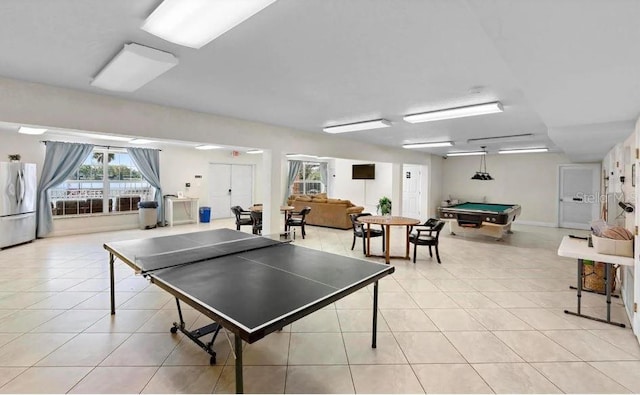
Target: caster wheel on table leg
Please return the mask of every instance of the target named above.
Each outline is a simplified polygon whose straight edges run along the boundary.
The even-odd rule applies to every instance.
[[[216,363],[216,356],[211,356],[210,359],[209,363],[211,364],[209,365],[215,365]]]
[[[175,327],[171,327],[170,330],[170,332],[173,334],[177,333],[178,328],[174,326]]]

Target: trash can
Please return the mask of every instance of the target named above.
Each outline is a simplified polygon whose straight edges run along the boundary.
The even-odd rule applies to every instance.
[[[211,207],[204,206],[199,208],[199,219],[201,223],[209,223],[210,221]]]
[[[142,201],[138,203],[139,219],[139,223],[140,229],[146,229],[155,228],[157,225],[157,209],[158,205],[156,201]]]

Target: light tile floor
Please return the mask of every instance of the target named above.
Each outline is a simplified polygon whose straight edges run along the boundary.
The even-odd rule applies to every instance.
[[[575,262],[555,255],[559,242],[570,230],[515,225],[515,233],[499,243],[485,236],[441,236],[441,266],[428,256],[427,248],[418,249],[418,262],[392,260],[396,273],[380,282],[378,349],[370,349],[371,287],[357,292],[245,348],[245,391],[264,393],[640,393],[640,346],[631,331],[562,313],[565,308],[575,308],[575,293],[567,288],[575,282]],[[234,226],[231,220],[216,220],[208,224],[186,225],[150,230],[131,230],[44,239],[0,251],[0,393],[226,393],[234,391],[234,361],[224,334],[216,342],[218,365],[208,366],[209,356],[180,334],[170,335],[169,328],[176,318],[174,299],[119,262],[116,268],[118,313],[109,315],[108,255],[102,247],[105,242]],[[308,226],[308,238],[295,240],[299,245],[363,259],[359,241],[351,252],[352,232]],[[583,298],[586,312],[604,315],[605,297],[587,293]],[[208,324],[206,317],[187,308],[184,319],[191,328]],[[619,300],[614,300],[613,317],[628,324],[628,319]],[[395,253],[402,253],[402,232],[394,229],[391,242]],[[373,239],[373,248],[380,251],[381,242]]]

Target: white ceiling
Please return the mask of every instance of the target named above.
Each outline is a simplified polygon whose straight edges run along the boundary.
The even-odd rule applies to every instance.
[[[384,117],[393,122],[393,127],[334,136],[338,142],[345,138],[398,147],[407,142],[454,140],[454,150],[477,149],[481,144],[469,144],[466,139],[528,133],[535,135],[523,141],[487,144],[489,149],[543,146],[567,153],[574,161],[599,161],[614,144],[629,136],[640,113],[640,22],[640,0],[280,0],[199,50],[174,45],[139,29],[145,17],[159,4],[159,0],[1,0],[0,7],[0,76],[8,77],[239,118],[321,133],[323,126]],[[129,41],[174,53],[181,64],[132,94],[119,94],[89,86],[90,79]],[[418,124],[405,123],[401,117],[406,114],[495,100],[503,102],[505,112],[498,114]],[[440,148],[423,150],[443,155],[448,149]]]

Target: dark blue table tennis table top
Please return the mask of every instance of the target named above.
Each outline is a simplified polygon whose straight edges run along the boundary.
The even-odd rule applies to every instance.
[[[251,344],[270,333],[392,273],[393,266],[381,264],[319,251],[229,229],[218,229],[144,239],[110,242],[104,245],[105,249],[138,272],[147,276],[152,282],[201,312]],[[193,263],[189,262],[195,255],[200,255],[200,261]],[[209,253],[216,257],[207,258]]]

